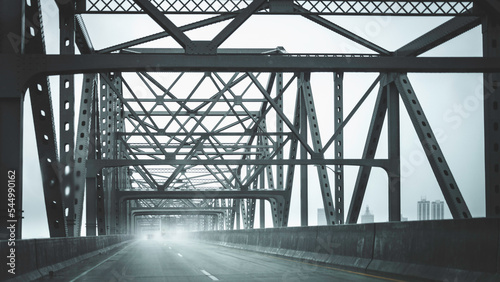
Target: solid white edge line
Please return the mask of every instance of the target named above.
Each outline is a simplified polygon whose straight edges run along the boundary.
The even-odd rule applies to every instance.
[[[180,257],[184,257],[179,253],[176,254]]]
[[[212,275],[208,272],[204,270],[202,270],[200,271],[214,281],[218,281],[219,279]]]

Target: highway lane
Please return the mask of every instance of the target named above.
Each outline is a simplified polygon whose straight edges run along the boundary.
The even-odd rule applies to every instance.
[[[396,280],[338,269],[322,265],[316,265],[280,257],[197,242],[177,240],[138,240],[128,245],[105,255],[100,255],[81,262],[57,272],[51,277],[44,277],[38,281],[173,281],[177,282],[186,281],[396,281]]]

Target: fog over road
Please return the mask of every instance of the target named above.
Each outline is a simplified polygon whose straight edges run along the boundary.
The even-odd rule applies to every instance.
[[[322,265],[315,265],[305,262],[259,253],[235,249],[197,242],[178,240],[138,240],[117,250],[91,258],[54,273],[53,277],[44,277],[38,281],[200,281],[397,281],[392,279],[369,275]]]

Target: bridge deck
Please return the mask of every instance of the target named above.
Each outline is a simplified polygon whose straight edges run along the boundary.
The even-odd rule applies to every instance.
[[[97,256],[81,262],[55,273],[52,278],[45,277],[37,281],[164,281],[397,281],[392,279],[333,268],[326,266],[320,266],[274,256],[195,242],[175,240],[138,240],[124,247],[104,255]]]

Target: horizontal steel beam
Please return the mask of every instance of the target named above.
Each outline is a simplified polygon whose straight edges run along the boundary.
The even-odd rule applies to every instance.
[[[132,216],[151,215],[215,215],[224,214],[224,211],[213,211],[201,210],[195,211],[197,210],[185,211],[180,211],[182,210],[174,211],[169,211],[165,210],[167,211],[132,211]]]
[[[184,136],[188,135],[195,136],[207,137],[216,136],[218,137],[223,136],[240,136],[244,135],[253,136],[287,136],[293,134],[286,132],[255,132],[251,130],[239,132],[195,132],[191,133],[181,132],[162,132],[162,131],[153,133],[156,136]],[[145,136],[149,134],[142,132],[115,132],[116,136]],[[239,146],[242,144],[234,144],[234,146]],[[175,144],[177,143],[172,143]]]
[[[217,207],[213,208],[201,207],[197,208],[189,207],[167,207],[163,208],[153,207],[137,207],[129,209],[132,212],[138,212],[165,211],[216,211],[222,211],[234,209],[231,207]]]
[[[410,72],[447,72],[456,73],[487,72],[500,72],[500,58],[462,57],[345,57],[345,55],[208,55],[167,55],[103,54],[77,55],[19,55],[15,56],[0,54],[3,69],[19,70],[26,81],[21,81],[25,87],[30,79],[38,75],[51,75],[81,73],[95,73],[119,71],[126,72],[149,71],[153,72],[170,71],[189,71],[194,72],[217,71],[228,71],[237,72],[241,71],[256,72]]]
[[[218,156],[223,155],[236,155],[240,156],[245,155],[262,155],[262,153],[260,152],[249,152],[229,151],[230,152],[224,151],[219,152],[209,151],[204,151],[199,153],[207,156],[218,155]],[[129,154],[135,156],[142,155],[161,156],[164,154],[163,153],[159,151],[151,152],[141,152],[133,151]],[[193,155],[192,153],[188,152],[184,152],[180,151],[175,155]],[[273,148],[271,145],[269,148]],[[169,147],[163,147],[166,149]],[[175,148],[177,147],[173,147],[171,148]]]
[[[248,116],[249,114],[255,117],[259,115],[260,113],[256,111],[252,111],[248,112],[240,111],[235,112],[231,111],[216,111],[206,112],[202,111],[194,112],[182,111],[175,113],[164,111],[154,111],[146,113],[141,111],[134,112],[139,116],[146,116],[144,115],[153,116],[196,116],[194,117],[203,116]],[[167,98],[163,101],[164,103],[171,102],[204,102],[211,101],[211,99],[171,99]],[[265,100],[253,101],[248,101],[244,99],[240,101],[241,103],[256,102],[265,102]],[[132,115],[128,110],[123,113],[127,116]],[[136,102],[136,100],[126,99],[126,101],[132,103]],[[140,102],[152,102],[145,99],[140,99]],[[233,102],[236,100],[229,100],[226,102]],[[225,99],[224,101],[219,102],[222,103],[226,103]]]
[[[132,216],[149,215],[192,215],[223,214],[228,210],[233,209],[228,207],[224,208],[146,208],[143,207],[139,208],[132,208],[130,211]]]
[[[277,47],[275,48],[221,48],[217,49],[217,54],[250,54],[277,53],[281,53],[285,51],[283,47]],[[178,48],[127,48],[120,51],[121,53],[144,54],[153,54],[151,53],[160,54],[182,54],[185,52],[184,49]]]
[[[261,145],[250,145],[238,143],[223,143],[221,144],[223,145],[217,144],[216,148],[221,149],[242,149],[261,148],[259,149],[266,148],[274,148],[273,146],[267,145],[269,146]],[[133,150],[134,149],[150,149],[152,148],[150,144],[146,143],[129,143],[129,148]],[[202,145],[197,148],[209,149],[213,149],[214,147],[215,146],[207,145]],[[174,143],[167,146],[163,147],[167,149],[170,148],[178,148],[178,144]]]
[[[286,14],[290,15],[299,14],[344,15],[390,15],[433,16],[448,16],[470,14],[473,6],[473,1],[423,0],[381,0],[377,1],[355,0],[336,0],[322,1],[298,0],[292,1],[274,0],[270,0],[264,8],[269,4],[269,9],[263,9],[256,13],[263,14]],[[153,1],[152,3],[161,13],[170,14],[236,14],[250,5],[253,2],[249,0],[241,1],[222,1],[188,0],[181,1],[177,0],[168,0],[164,1]],[[134,1],[100,0],[92,0],[85,6],[79,6],[76,13],[107,14],[140,14],[144,13],[138,5],[134,4]],[[303,8],[300,12],[293,8],[293,3]]]
[[[120,201],[139,199],[232,199],[283,199],[287,192],[282,190],[257,190],[249,191],[227,190],[198,191],[192,190],[194,191],[117,191],[117,197]]]
[[[88,175],[94,175],[103,168],[111,167],[132,166],[146,165],[150,166],[159,165],[213,165],[217,166],[256,165],[340,165],[363,166],[380,167],[385,169],[390,165],[389,161],[385,159],[368,159],[364,160],[360,159],[316,159],[299,160],[268,160],[264,159],[250,160],[212,160],[186,159],[179,160],[175,159],[157,160],[87,160],[87,171]]]

